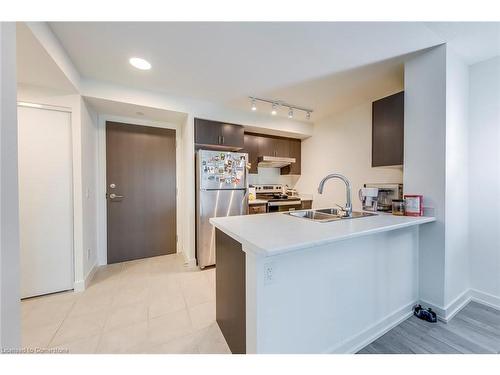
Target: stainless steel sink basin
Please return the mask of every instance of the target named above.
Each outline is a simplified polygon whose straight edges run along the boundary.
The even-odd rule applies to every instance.
[[[292,216],[311,220],[321,222],[325,222],[329,221],[340,220],[340,217],[338,216],[328,214],[312,210],[309,210],[305,211],[290,211],[285,213],[291,216]]]
[[[311,210],[295,211],[291,211],[284,213],[292,216],[319,222],[328,222],[332,221],[349,219],[367,217],[376,215],[375,213],[359,212],[354,211],[350,216],[342,216],[344,212],[336,208],[329,208],[325,209]]]
[[[361,212],[353,211],[349,217],[343,216],[342,216],[344,212],[343,211],[338,209],[339,208],[327,208],[325,209],[319,209],[314,211],[317,212],[324,213],[326,214],[340,216],[344,219],[348,219],[364,217],[375,216],[377,215],[375,213]]]

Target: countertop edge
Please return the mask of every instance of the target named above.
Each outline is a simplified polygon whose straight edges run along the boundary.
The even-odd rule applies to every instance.
[[[243,251],[247,252],[251,252],[257,255],[269,257],[307,249],[349,239],[361,237],[368,235],[381,233],[385,232],[409,227],[428,223],[437,221],[435,217],[419,217],[417,220],[403,223],[389,225],[381,227],[338,236],[334,238],[304,243],[299,243],[295,245],[284,247],[278,247],[271,249],[263,249],[244,239],[218,223],[214,223],[212,218],[209,220],[212,225],[242,244]]]

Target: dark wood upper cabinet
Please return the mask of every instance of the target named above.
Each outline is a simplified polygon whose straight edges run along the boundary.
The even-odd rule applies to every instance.
[[[222,145],[236,147],[240,149],[244,147],[244,127],[240,125],[230,124],[225,123],[221,125],[222,131]]]
[[[252,174],[257,174],[258,170],[257,163],[258,165],[259,147],[259,141],[260,137],[252,134],[244,133],[244,147],[242,151],[248,153],[248,162],[252,165],[248,172]]]
[[[281,168],[281,175],[301,175],[301,139],[289,139],[289,157],[295,158],[296,162],[288,166]]]
[[[290,139],[288,138],[278,138],[274,140],[275,150],[275,155],[273,156],[282,157],[291,157],[290,152]]]
[[[396,94],[383,98],[372,103],[372,167],[399,165],[403,165],[404,145],[404,91]]]
[[[281,168],[281,174],[295,174],[299,175],[301,171],[300,167],[301,153],[301,141],[297,139],[273,136],[254,133],[245,133],[244,138],[244,147],[243,151],[249,153],[249,162],[252,164],[249,173],[255,174],[259,172],[257,166],[259,156],[270,156],[291,157],[296,159],[296,162],[289,166]]]
[[[243,126],[239,125],[195,118],[195,144],[199,147],[203,147],[216,149],[233,150],[241,150],[244,145],[244,130]]]

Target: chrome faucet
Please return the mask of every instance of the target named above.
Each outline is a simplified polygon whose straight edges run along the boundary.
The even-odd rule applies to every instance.
[[[346,216],[349,217],[352,215],[352,211],[351,190],[351,185],[348,179],[344,176],[340,174],[334,173],[328,175],[322,179],[318,187],[318,193],[321,194],[323,193],[324,185],[327,180],[334,178],[340,179],[341,180],[345,183],[346,187],[346,204],[345,208]]]

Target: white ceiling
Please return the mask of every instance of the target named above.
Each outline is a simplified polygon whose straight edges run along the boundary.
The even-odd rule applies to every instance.
[[[140,120],[157,122],[175,124],[183,124],[187,115],[183,113],[143,106],[119,102],[97,98],[85,97],[85,99],[92,108],[99,113],[113,116],[131,118]]]
[[[282,100],[298,105],[315,109],[313,120],[351,104],[357,100],[371,99],[402,88],[402,66],[404,55],[448,41],[451,47],[470,64],[500,54],[498,39],[499,23],[445,23],[399,22],[261,23],[171,23],[63,22],[49,25],[84,78],[208,101],[233,108],[249,109],[247,97],[251,95]],[[150,71],[140,71],[128,65],[128,59],[133,56],[143,57],[154,65]]]
[[[468,64],[473,64],[500,55],[500,22],[427,22],[426,26],[442,37],[454,51],[461,55]]]
[[[23,23],[17,23],[17,41],[16,45],[17,61],[17,81],[21,84],[28,84],[36,86],[48,88],[64,94],[71,93],[76,93],[76,90],[71,83],[63,73],[57,66],[54,61],[34,36],[27,26]]]

